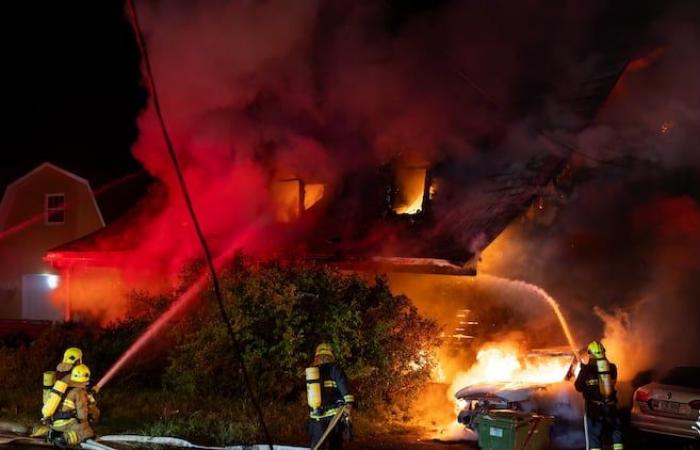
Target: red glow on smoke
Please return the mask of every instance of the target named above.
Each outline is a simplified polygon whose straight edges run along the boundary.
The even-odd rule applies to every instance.
[[[136,355],[140,352],[147,343],[160,332],[167,323],[176,318],[184,311],[191,307],[196,300],[200,298],[199,294],[207,285],[209,281],[209,272],[206,271],[182,294],[178,297],[162,315],[147,328],[147,329],[129,348],[109,370],[95,386],[98,390],[112,379],[116,373]],[[240,233],[230,244],[225,252],[214,261],[215,267],[219,268],[233,257],[238,250],[252,237],[257,230],[254,224]]]
[[[658,245],[657,253],[654,257],[662,259],[665,265],[679,269],[684,273],[684,269],[697,267],[697,255],[700,250],[700,203],[688,196],[658,199],[637,210],[634,216],[636,232],[644,237],[652,236]]]
[[[655,49],[641,57],[631,60],[626,66],[624,71],[619,78],[607,99],[615,99],[624,96],[627,92],[626,86],[628,77],[637,72],[641,71],[650,67],[660,60],[667,53],[667,47],[663,46]]]
[[[645,69],[655,63],[664,56],[667,50],[667,47],[663,46],[655,49],[641,57],[633,60],[628,63],[626,70],[628,72],[633,72]]]

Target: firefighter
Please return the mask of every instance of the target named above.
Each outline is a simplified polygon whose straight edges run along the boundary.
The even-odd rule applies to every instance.
[[[350,392],[347,379],[343,370],[336,362],[331,347],[328,343],[321,343],[316,349],[312,367],[307,369],[307,384],[308,402],[310,407],[309,424],[309,430],[311,438],[311,450],[315,447],[333,419],[338,412],[340,407],[345,406],[344,416],[343,420],[338,422],[328,436],[324,444],[330,450],[341,450],[343,446],[343,437],[349,435],[351,427],[352,406],[354,402],[354,397]]]
[[[71,347],[64,352],[62,360],[57,366],[55,371],[50,371],[44,372],[44,396],[43,403],[46,403],[46,398],[57,380],[68,381],[72,369],[76,366],[82,364],[83,353],[78,347]]]
[[[614,450],[623,450],[623,437],[617,405],[617,393],[615,386],[617,379],[617,366],[607,360],[604,346],[599,341],[593,341],[588,345],[587,350],[589,358],[587,364],[581,363],[580,371],[575,382],[575,389],[582,393],[585,401],[585,417],[588,443],[586,447],[592,450],[602,450],[603,433],[606,429],[610,432]]]
[[[80,364],[72,369],[67,383],[57,382],[59,389],[52,391],[52,396],[42,410],[42,423],[49,425],[48,440],[59,447],[76,447],[89,438],[95,437],[89,422],[89,396],[87,388],[90,378],[90,370],[86,365]],[[54,395],[60,393],[60,396]]]
[[[61,361],[56,367],[56,371],[47,371],[43,373],[43,393],[42,406],[44,406],[51,396],[51,392],[56,387],[56,383],[60,381],[61,383],[66,384],[70,381],[71,370],[76,366],[82,364],[83,355],[82,350],[76,347],[71,347],[65,350]],[[38,424],[32,430],[31,437],[46,437],[49,431],[49,427],[44,424]],[[99,416],[99,409],[96,414]]]

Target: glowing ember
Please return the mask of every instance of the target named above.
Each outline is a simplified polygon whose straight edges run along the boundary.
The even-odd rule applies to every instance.
[[[429,200],[433,200],[437,194],[438,190],[438,186],[437,181],[433,179],[431,182],[429,189]]]
[[[672,121],[664,121],[660,127],[660,132],[661,134],[665,134],[675,127],[675,123]]]

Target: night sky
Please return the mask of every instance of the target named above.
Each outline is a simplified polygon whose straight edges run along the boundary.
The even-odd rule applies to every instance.
[[[1,154],[0,188],[45,161],[50,161],[89,180],[94,188],[130,173],[141,170],[141,165],[131,156],[130,147],[137,136],[136,119],[140,109],[145,106],[147,93],[141,84],[139,68],[139,53],[130,27],[124,16],[122,0],[68,2],[9,2],[5,5],[3,31],[4,112],[2,120],[3,150]],[[145,176],[122,188],[112,191],[99,200],[107,221],[120,213],[134,197],[142,194]]]

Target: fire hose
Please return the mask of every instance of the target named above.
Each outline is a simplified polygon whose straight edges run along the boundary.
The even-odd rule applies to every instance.
[[[347,405],[342,405],[338,411],[333,417],[328,426],[317,443],[311,450],[318,450],[323,444],[333,430],[337,425],[340,420],[344,415],[347,407]]]

